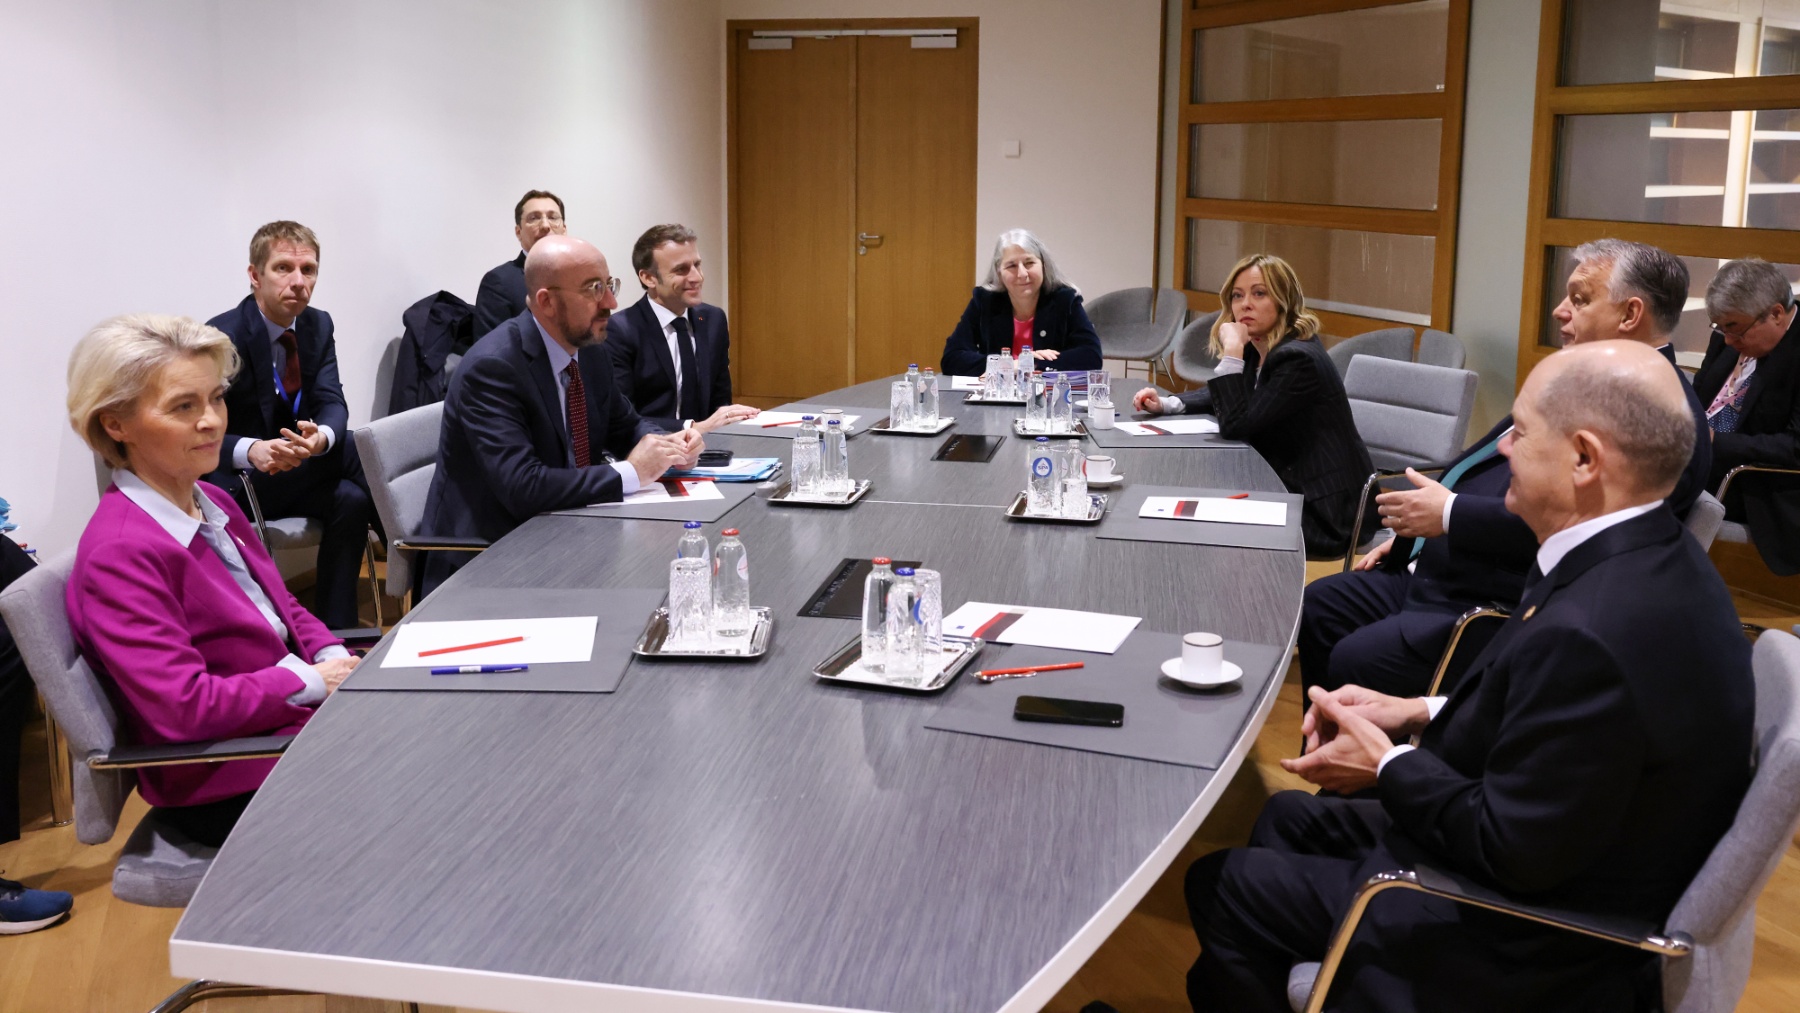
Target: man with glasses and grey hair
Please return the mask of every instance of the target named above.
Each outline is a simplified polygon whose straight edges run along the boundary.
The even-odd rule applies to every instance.
[[[1707,287],[1706,306],[1714,331],[1695,383],[1712,435],[1713,456],[1710,487],[1716,489],[1730,469],[1746,465],[1800,470],[1800,348],[1793,282],[1780,268],[1754,257],[1724,263]],[[1800,475],[1749,472],[1733,480],[1724,497],[1728,519],[1744,522],[1764,562],[1778,575],[1800,574]]]
[[[699,432],[667,433],[639,415],[615,387],[610,358],[602,346],[620,282],[610,275],[606,258],[591,243],[556,234],[535,242],[523,268],[528,308],[474,343],[460,365],[446,395],[436,469],[424,513],[422,530],[437,537],[495,540],[540,512],[617,501],[660,479],[669,469],[693,467],[703,446]],[[429,553],[424,569],[422,593],[428,593],[470,558],[466,552]]]

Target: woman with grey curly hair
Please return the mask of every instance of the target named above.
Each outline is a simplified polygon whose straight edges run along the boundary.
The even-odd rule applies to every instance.
[[[1079,291],[1062,277],[1045,245],[1032,233],[1023,229],[1007,230],[998,238],[985,281],[975,291],[952,335],[947,339],[940,364],[943,374],[977,376],[985,371],[988,356],[1010,348],[1015,356],[1025,344],[1032,346],[1035,362],[1060,370],[1096,370],[1103,367],[1099,337],[1085,311]]]

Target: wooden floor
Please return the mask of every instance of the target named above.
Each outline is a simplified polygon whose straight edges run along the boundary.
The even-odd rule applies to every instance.
[[[22,782],[29,823],[22,841],[0,846],[0,874],[33,887],[73,891],[77,898],[73,918],[51,929],[16,937],[0,937],[0,1013],[125,1013],[148,1010],[184,982],[168,976],[167,943],[180,911],[139,907],[113,900],[109,888],[110,870],[118,849],[144,808],[134,795],[112,844],[80,846],[71,827],[49,827],[41,724],[28,728]],[[1092,999],[1103,999],[1126,1013],[1186,1013],[1183,976],[1199,950],[1186,916],[1180,883],[1189,863],[1211,850],[1243,843],[1264,799],[1273,791],[1306,785],[1282,771],[1275,761],[1295,753],[1300,712],[1297,670],[1291,668],[1274,710],[1247,762],[1188,846],[1144,900],[1078,974],[1045,1008],[1052,1013],[1073,1013]],[[1750,983],[1739,1009],[1748,1013],[1787,1013],[1800,1008],[1800,846],[1790,846],[1759,903],[1755,955]],[[216,1001],[196,1008],[213,1013],[368,1013],[402,1009],[401,1004],[319,997]],[[1800,620],[1790,609],[1740,597],[1739,612],[1748,621],[1785,630]],[[1309,579],[1331,571],[1325,564],[1309,564]],[[426,1006],[421,1013],[451,1013],[448,1009]]]

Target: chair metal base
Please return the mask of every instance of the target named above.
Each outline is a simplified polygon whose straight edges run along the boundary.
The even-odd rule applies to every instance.
[[[70,751],[66,738],[40,697],[40,709],[44,715],[47,751],[49,790],[51,806],[52,826],[60,827],[69,825],[73,820],[73,810]]]
[[[239,985],[202,979],[191,982],[177,990],[152,1009],[148,1013],[180,1013],[198,1003],[213,999],[256,998],[315,995],[319,993]],[[418,1013],[419,1005],[413,1002],[405,1002],[407,1013]]]

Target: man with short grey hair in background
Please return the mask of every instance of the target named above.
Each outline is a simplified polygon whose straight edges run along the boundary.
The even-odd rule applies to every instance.
[[[1713,458],[1709,488],[1717,490],[1728,472],[1743,465],[1800,470],[1800,346],[1793,283],[1783,270],[1756,257],[1725,262],[1706,289],[1706,306],[1714,331],[1694,386],[1704,406],[1712,437]],[[1764,562],[1778,575],[1800,574],[1800,475],[1750,472],[1733,479],[1724,496],[1728,519],[1744,522]]]

